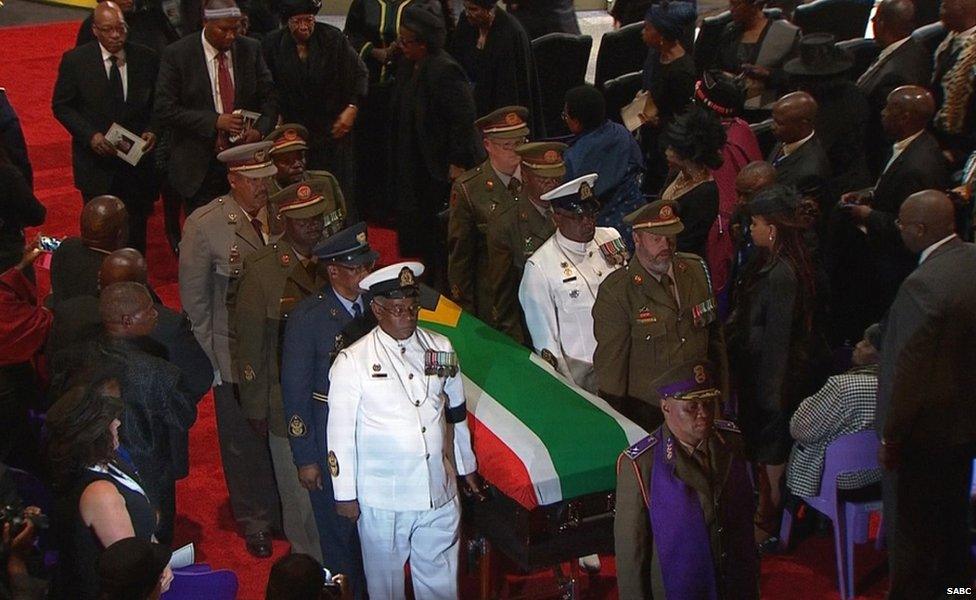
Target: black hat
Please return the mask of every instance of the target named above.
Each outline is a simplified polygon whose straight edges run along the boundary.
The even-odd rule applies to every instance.
[[[551,203],[552,208],[580,214],[587,212],[597,212],[600,206],[595,197],[594,190],[595,183],[599,174],[591,173],[565,183],[547,193],[542,195],[540,199]]]
[[[689,2],[664,2],[652,4],[647,10],[644,17],[644,21],[649,23],[665,38],[671,40],[680,40],[688,27],[693,25],[697,17],[697,12],[693,4]]]
[[[446,28],[443,17],[439,14],[435,14],[434,9],[425,5],[411,4],[404,10],[401,22],[401,26],[415,33],[418,39],[425,43],[430,47],[437,48],[443,47],[446,35]]]
[[[695,100],[706,108],[722,117],[730,117],[738,114],[741,110],[745,101],[745,90],[738,80],[724,72],[717,70],[704,71],[701,79],[695,85]]]
[[[98,569],[101,591],[107,597],[122,600],[140,600],[146,597],[155,587],[164,569],[169,562],[172,553],[166,546],[141,538],[132,537],[117,541],[105,549],[98,557]]]
[[[799,196],[793,188],[780,184],[775,184],[757,192],[747,205],[750,216],[762,216],[781,213],[790,214],[796,213],[799,203]]]
[[[367,238],[367,228],[365,223],[361,222],[342,230],[322,241],[313,250],[313,254],[324,262],[350,266],[358,266],[375,262],[379,258],[379,254],[369,246]]]
[[[853,61],[847,53],[835,45],[836,38],[832,34],[822,33],[813,33],[802,37],[799,46],[799,56],[787,62],[783,67],[785,72],[792,75],[807,76],[827,76],[840,74],[851,68]]]
[[[378,269],[363,279],[359,284],[361,289],[369,291],[373,297],[380,296],[393,299],[398,299],[419,296],[419,285],[416,279],[424,272],[424,265],[418,262],[402,262]]]
[[[279,0],[279,4],[278,11],[282,20],[286,20],[293,16],[306,14],[317,15],[322,5],[321,0]]]

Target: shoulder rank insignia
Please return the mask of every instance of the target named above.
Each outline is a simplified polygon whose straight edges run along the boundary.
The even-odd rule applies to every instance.
[[[442,378],[455,376],[458,372],[458,362],[456,352],[439,351],[427,349],[425,352],[424,362],[425,366],[425,375],[435,375]]]
[[[280,261],[282,265],[283,266],[287,267],[290,265],[291,259],[290,255],[286,253],[287,254],[282,254],[280,257]]]
[[[337,353],[342,350],[345,346],[344,334],[341,332],[337,333],[334,339],[334,351]]]
[[[641,455],[649,449],[653,447],[659,440],[655,437],[650,435],[643,438],[636,443],[629,447],[624,452],[625,455],[632,460],[636,460]]]
[[[298,414],[294,414],[289,421],[289,436],[295,438],[304,438],[307,434],[307,428],[304,422]]]
[[[741,431],[738,427],[734,421],[726,420],[714,419],[714,427],[717,429],[734,433],[741,433]]]
[[[642,285],[643,281],[643,277],[639,274],[635,274],[632,279],[634,284],[638,286]]]
[[[244,380],[249,382],[255,380],[255,372],[253,368],[250,364],[246,364],[243,371]]]
[[[327,460],[329,467],[330,473],[332,477],[338,477],[339,473],[339,466],[337,458],[333,451],[329,451]]]
[[[620,236],[600,245],[599,248],[605,260],[610,264],[623,266],[626,262],[628,258],[628,253],[623,241]]]

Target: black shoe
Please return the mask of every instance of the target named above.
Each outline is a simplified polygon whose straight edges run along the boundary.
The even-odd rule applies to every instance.
[[[272,556],[272,542],[270,532],[262,531],[257,533],[246,536],[246,548],[249,553],[258,558],[266,558]]]

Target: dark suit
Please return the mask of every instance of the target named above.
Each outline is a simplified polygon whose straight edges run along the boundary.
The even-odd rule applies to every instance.
[[[896,88],[905,85],[927,85],[931,77],[932,65],[932,56],[920,42],[909,36],[907,40],[883,59],[872,64],[857,82],[857,87],[867,99],[871,110],[865,147],[869,168],[872,176],[877,177],[885,165],[885,156],[889,148],[881,123],[880,114],[886,103],[888,94]]]
[[[831,165],[827,155],[821,143],[819,136],[815,133],[812,138],[788,155],[782,156],[783,143],[777,143],[770,154],[769,159],[777,171],[777,183],[798,187],[805,189],[814,186],[824,188],[832,173]]]
[[[976,379],[976,288],[971,275],[976,269],[976,246],[954,238],[934,250],[903,283],[883,325],[882,350],[877,407],[877,428],[884,441],[900,445],[901,462],[894,471],[886,471],[883,481],[885,524],[888,534],[892,600],[942,597],[947,587],[967,587],[971,585],[967,518],[973,451],[976,440],[976,411],[973,404]]]
[[[160,6],[150,3],[139,2],[142,6],[134,10],[127,12],[124,16],[128,31],[128,41],[148,47],[159,53],[170,43],[180,38],[180,34],[169,21]],[[93,19],[93,13],[82,22],[76,37],[76,46],[80,46],[96,40],[92,31]]]
[[[216,124],[220,111],[214,106],[213,87],[209,73],[201,35],[192,33],[167,47],[163,54],[159,72],[155,109],[160,125],[170,130],[169,184],[187,203],[187,213],[228,190],[224,168],[216,160],[217,129]],[[264,137],[276,124],[278,114],[271,73],[265,63],[259,42],[246,37],[238,37],[231,48],[234,89],[234,107],[260,113],[261,117],[256,126]]]
[[[52,108],[56,118],[72,134],[72,159],[75,184],[86,201],[97,195],[112,194],[122,199],[129,214],[130,245],[144,253],[146,222],[157,194],[153,156],[145,154],[135,167],[115,156],[105,157],[97,155],[91,148],[91,139],[97,133],[105,134],[114,122],[137,135],[150,131],[155,87],[159,62],[155,52],[139,44],[126,43],[124,48],[126,68],[126,97],[123,105],[116,106],[102,56],[100,43],[95,41],[68,51],[63,55],[52,99]]]

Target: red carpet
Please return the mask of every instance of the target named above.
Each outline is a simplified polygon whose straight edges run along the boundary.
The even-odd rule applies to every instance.
[[[73,22],[2,30],[4,60],[0,60],[0,86],[4,86],[23,124],[35,172],[35,192],[48,209],[47,223],[39,229],[48,235],[61,236],[77,234],[80,197],[72,185],[69,136],[51,115],[50,100],[61,54],[73,45],[79,23]],[[198,421],[191,433],[191,477],[178,483],[177,543],[195,542],[198,560],[235,571],[241,581],[240,599],[261,599],[272,560],[256,560],[246,553],[231,515],[221,469],[216,437],[212,398],[208,395],[199,407]],[[764,559],[762,569],[763,598],[798,598],[814,600],[838,598],[832,538],[827,537],[807,539],[790,555]],[[148,255],[153,286],[168,305],[177,306],[176,262],[163,241],[161,211],[151,218]],[[887,583],[878,573],[884,557],[867,545],[857,550],[857,579],[866,598],[882,598]],[[612,559],[605,559],[605,570],[600,576],[582,579],[583,597],[609,599],[617,597],[613,576]],[[371,230],[371,240],[386,261],[394,260],[395,239],[391,231]],[[538,587],[549,582],[546,576],[509,579],[513,590]],[[476,577],[467,577],[464,588],[472,598],[477,586]],[[287,544],[275,541],[275,559],[287,553]]]

